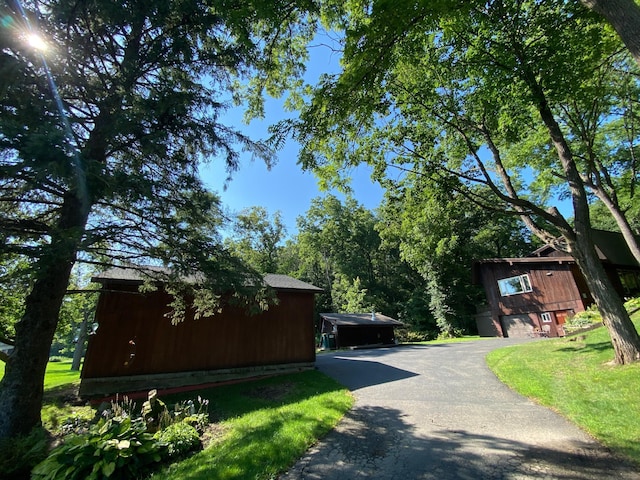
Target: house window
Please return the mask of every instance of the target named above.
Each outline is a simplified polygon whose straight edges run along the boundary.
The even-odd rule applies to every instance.
[[[527,274],[516,276],[498,280],[498,285],[502,296],[507,296],[512,295],[519,294],[532,291],[531,283]]]
[[[540,315],[540,316],[543,323],[552,323],[552,319],[551,314],[550,312],[545,312]]]

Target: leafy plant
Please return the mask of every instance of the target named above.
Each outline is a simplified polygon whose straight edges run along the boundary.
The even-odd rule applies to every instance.
[[[166,428],[157,432],[154,436],[155,439],[167,446],[167,452],[169,457],[175,457],[183,455],[189,452],[201,449],[202,445],[198,431],[191,425],[185,422],[178,422],[170,425]]]
[[[571,318],[567,320],[565,328],[570,330],[575,329],[583,328],[602,321],[601,316],[596,306],[592,305],[582,312],[579,312]]]
[[[48,457],[34,468],[31,478],[53,480],[72,479],[97,479],[107,477],[115,479],[135,478],[148,470],[149,466],[161,460],[167,446],[148,433],[143,418],[115,417],[113,418],[103,418],[85,435],[72,436],[65,443],[54,449]]]
[[[6,480],[24,478],[32,468],[46,457],[47,445],[48,442],[46,432],[43,428],[34,428],[28,435],[20,436],[1,442],[0,443],[0,477]]]
[[[422,342],[431,340],[435,337],[431,333],[427,333],[406,329],[396,329],[396,339],[401,343],[407,343]]]
[[[198,396],[196,401],[190,400],[179,402],[174,405],[173,421],[187,423],[196,429],[199,433],[203,432],[205,428],[209,423],[209,417],[207,411],[209,400]]]

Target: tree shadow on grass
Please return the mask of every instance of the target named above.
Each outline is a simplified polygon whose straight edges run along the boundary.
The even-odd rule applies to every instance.
[[[275,404],[269,407],[246,408],[238,418],[232,418],[227,411],[228,422],[224,423],[226,430],[204,451],[197,454],[154,475],[152,479],[216,479],[220,478],[251,479],[272,478],[296,461],[317,438],[324,436],[344,413],[346,405],[344,399],[339,396],[325,395],[331,391],[323,387],[315,394],[324,396],[311,400],[308,395],[301,395],[301,391],[295,392],[297,386],[295,380],[283,383],[285,395],[280,397],[277,380],[266,385],[264,381],[253,385],[248,385],[239,395],[250,396],[257,395],[259,403],[264,401],[265,391],[269,402]],[[322,376],[318,372],[314,372],[316,377]],[[276,392],[278,400],[273,399]]]
[[[576,342],[567,343],[567,346],[556,349],[560,352],[601,352],[609,350],[613,353],[612,345],[610,341],[601,342],[597,343],[589,343],[574,341]]]

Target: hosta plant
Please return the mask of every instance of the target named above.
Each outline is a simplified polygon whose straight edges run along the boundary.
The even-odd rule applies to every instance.
[[[151,465],[162,460],[163,455],[166,451],[166,445],[147,432],[143,418],[132,419],[128,417],[116,417],[114,418],[104,418],[91,428],[88,434],[73,436],[67,439],[65,443],[54,449],[46,459],[35,467],[31,478],[51,480],[100,479],[106,478],[115,479],[127,479],[139,477],[148,470]]]

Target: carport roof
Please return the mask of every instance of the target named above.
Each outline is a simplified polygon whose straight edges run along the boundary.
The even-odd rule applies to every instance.
[[[401,326],[404,324],[397,320],[379,313],[374,314],[370,313],[344,314],[334,313],[321,313],[320,315],[322,319],[329,321],[332,325],[343,326],[372,325],[380,325]]]

